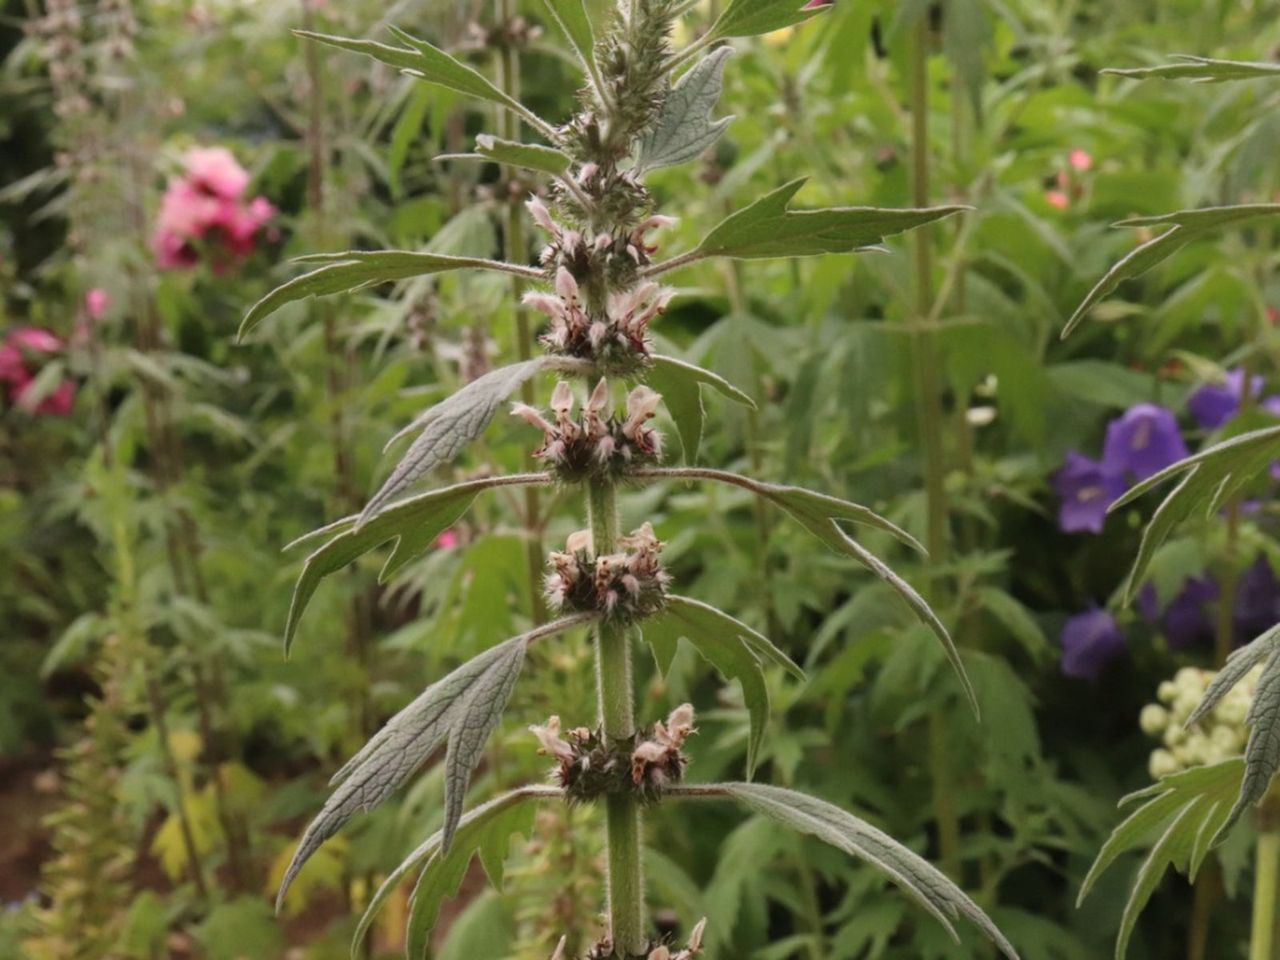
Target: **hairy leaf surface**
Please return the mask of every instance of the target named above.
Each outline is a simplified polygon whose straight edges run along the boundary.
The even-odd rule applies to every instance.
[[[1171,866],[1193,879],[1217,836],[1228,826],[1232,799],[1238,791],[1244,771],[1244,762],[1237,758],[1209,766],[1196,767],[1168,777],[1121,800],[1121,806],[1140,800],[1145,801],[1115,829],[1104,845],[1081,886],[1079,901],[1083,901],[1103,872],[1123,853],[1153,844],[1138,872],[1123,914],[1115,952],[1116,960],[1123,960],[1138,917],[1167,869]]]
[[[261,321],[284,305],[313,296],[321,296],[353,291],[373,285],[441,272],[469,268],[508,271],[509,265],[480,258],[459,257],[408,251],[385,250],[381,251],[349,251],[300,257],[294,262],[305,263],[324,263],[321,267],[290,280],[270,292],[252,306],[244,318],[237,334],[242,337]]]
[[[660,669],[665,673],[669,668],[680,639],[686,639],[728,680],[738,679],[741,684],[750,719],[747,765],[749,775],[753,771],[768,715],[769,697],[762,670],[764,662],[780,666],[802,680],[805,674],[795,663],[761,634],[720,610],[690,598],[670,596],[662,613],[641,622],[643,637],[652,645]]]
[[[304,833],[280,888],[278,903],[306,860],[357,812],[370,810],[387,799],[443,744],[447,744],[444,823],[441,830],[440,849],[448,851],[461,817],[461,801],[485,740],[505,708],[529,644],[593,620],[593,615],[581,614],[553,621],[487,650],[432,685],[393,718],[332,777],[334,791]]]
[[[733,49],[726,46],[714,50],[682,77],[670,91],[653,125],[638,144],[637,170],[649,170],[683,163],[695,158],[716,142],[731,121],[732,116],[712,121],[711,115],[721,95],[723,83],[723,68]]]
[[[768,785],[749,783],[722,783],[704,787],[668,788],[673,795],[722,795],[738,801],[754,811],[803,833],[811,835],[851,855],[864,860],[886,875],[933,916],[958,940],[953,922],[961,917],[970,921],[995,943],[1006,957],[1017,960],[1017,952],[991,920],[962,890],[934,866],[884,832],[837,806],[800,792]]]
[[[545,474],[525,474],[506,477],[482,478],[423,494],[397,503],[361,525],[354,516],[336,521],[297,540],[289,546],[302,545],[323,537],[330,537],[323,545],[308,556],[294,591],[285,629],[284,648],[289,653],[302,615],[323,578],[342,569],[359,557],[389,540],[396,540],[395,546],[382,571],[383,581],[428,548],[440,534],[463,514],[481,491],[500,486],[547,483],[550,478]]]
[[[1141,276],[1174,254],[1189,242],[1208,236],[1221,227],[1264,217],[1280,215],[1280,204],[1255,204],[1179,211],[1159,216],[1133,218],[1120,221],[1115,226],[1142,227],[1172,225],[1170,229],[1137,247],[1113,266],[1093,288],[1071,316],[1061,334],[1064,339],[1079,325],[1091,309],[1125,281]]]
[[[918,209],[884,209],[860,207],[843,207],[798,211],[787,210],[789,202],[807,179],[800,178],[770,192],[747,207],[732,214],[713,229],[694,252],[702,256],[720,256],[738,259],[815,256],[823,254],[864,251],[878,247],[885,238],[953,215],[968,208],[957,205]]]
[[[1263,78],[1280,79],[1280,64],[1269,62],[1253,62],[1216,59],[1190,55],[1172,55],[1172,63],[1149,67],[1120,69],[1116,68],[1103,69],[1101,73],[1137,79],[1186,79],[1200,83],[1212,83]]]
[[[595,74],[595,63],[594,52],[595,40],[591,22],[584,0],[543,0],[544,5],[563,32],[589,74],[594,78]]]
[[[805,5],[794,0],[732,0],[711,27],[710,38],[714,40],[725,38],[754,36],[768,33],[800,23],[822,12],[822,8],[804,9]]]
[[[572,162],[568,155],[555,148],[536,144],[529,144],[503,139],[491,135],[483,134],[476,137],[476,146],[477,154],[484,158],[517,167],[547,173],[554,176],[560,176],[568,170]]]
[[[660,394],[677,427],[686,463],[695,463],[699,449],[705,417],[705,411],[702,400],[702,386],[709,386],[731,400],[753,409],[755,405],[749,396],[718,375],[682,360],[655,354],[644,374],[645,380]]]
[[[1169,479],[1185,472],[1185,477],[1161,503],[1144,531],[1138,554],[1126,585],[1125,602],[1131,601],[1145,577],[1146,571],[1156,551],[1177,525],[1198,512],[1209,517],[1245,485],[1260,475],[1280,452],[1280,427],[1268,427],[1231,438],[1175,463],[1132,487],[1113,503],[1110,509],[1116,510]]]
[[[1222,830],[1233,824],[1248,807],[1260,801],[1266,793],[1275,774],[1280,767],[1280,649],[1273,647],[1258,682],[1246,720],[1250,732],[1244,753],[1245,771],[1239,795]]]
[[[460,860],[463,871],[477,852],[488,876],[495,886],[501,886],[504,861],[508,852],[510,838],[514,833],[527,837],[532,827],[535,809],[528,801],[561,797],[563,792],[551,786],[525,786],[493,799],[469,811],[458,825],[453,845],[447,854],[441,852],[442,830],[433,834],[410,854],[382,883],[372,897],[356,927],[351,947],[352,960],[358,960],[366,936],[378,912],[392,894],[414,871],[422,869],[422,878],[431,869],[439,878],[455,871]],[[420,904],[415,894],[414,912],[421,910],[424,920],[427,915],[425,901]],[[443,892],[445,897],[456,891],[457,883]],[[432,888],[443,887],[437,880],[433,880]],[[430,917],[433,924],[439,902]]]

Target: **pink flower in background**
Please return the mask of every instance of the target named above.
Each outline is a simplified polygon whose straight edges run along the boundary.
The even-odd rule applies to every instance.
[[[11,404],[29,409],[32,414],[65,416],[70,414],[74,405],[75,385],[71,379],[64,379],[50,393],[34,403],[28,395],[35,381],[41,359],[61,353],[65,347],[61,339],[50,332],[40,328],[25,327],[12,330],[0,347],[0,380],[7,388],[7,397]]]
[[[250,255],[276,213],[275,208],[264,196],[246,200],[244,194],[251,177],[226,148],[192,148],[184,157],[184,173],[169,183],[163,196],[152,240],[153,250],[161,269],[178,269],[196,266],[204,254],[213,255],[215,271],[226,270],[230,262]]]
[[[85,295],[85,309],[90,319],[99,320],[104,316],[110,305],[110,298],[106,291],[100,288],[91,288]]]
[[[1087,172],[1093,167],[1093,158],[1087,151],[1078,148],[1071,151],[1068,158],[1070,166],[1078,172]]]
[[[450,528],[442,532],[436,539],[435,546],[441,549],[447,549],[457,547],[460,543],[461,539],[459,533],[454,529]]]
[[[1070,200],[1066,192],[1054,189],[1056,190],[1050,190],[1045,193],[1045,200],[1053,207],[1059,210],[1066,210],[1070,204]]]

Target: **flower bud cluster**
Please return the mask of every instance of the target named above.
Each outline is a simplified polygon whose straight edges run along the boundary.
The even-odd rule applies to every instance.
[[[605,369],[626,374],[637,368],[648,354],[648,324],[664,311],[674,291],[650,281],[637,281],[636,272],[658,248],[648,238],[649,232],[676,222],[667,216],[651,216],[632,228],[586,236],[555,222],[546,206],[535,196],[527,204],[534,221],[553,238],[542,254],[542,261],[554,279],[554,293],[536,292],[527,293],[523,302],[546,315],[552,325],[541,340],[550,353],[592,360]],[[607,294],[582,288],[582,278],[601,278]],[[590,163],[579,177],[595,176]]]
[[[1248,733],[1245,722],[1262,670],[1260,664],[1230,690],[1210,713],[1201,719],[1195,728],[1187,729],[1186,721],[1201,701],[1208,686],[1215,676],[1214,672],[1189,667],[1179,670],[1173,679],[1160,684],[1157,695],[1158,702],[1146,705],[1140,713],[1139,724],[1144,733],[1161,740],[1163,745],[1152,752],[1149,762],[1149,773],[1157,779],[1197,766],[1217,763],[1240,754],[1246,744]]]
[[[602,378],[584,403],[580,419],[573,416],[576,399],[572,386],[564,380],[558,383],[551,397],[552,420],[548,420],[537,410],[520,402],[513,405],[511,413],[543,431],[544,443],[532,454],[544,462],[563,482],[578,483],[588,480],[616,480],[627,468],[656,463],[662,459],[663,436],[648,423],[656,412],[662,396],[646,386],[636,386],[627,397],[625,417],[619,419],[612,414],[608,382]]]
[[[617,538],[623,552],[593,557],[590,531],[578,531],[568,538],[565,552],[552,552],[547,561],[552,571],[545,577],[545,593],[549,606],[559,612],[597,612],[607,619],[630,623],[655,614],[663,608],[670,579],[660,563],[661,542],[657,538],[650,523],[645,523],[629,535]]]
[[[556,762],[551,775],[554,782],[563,789],[569,801],[589,801],[605,795],[628,795],[649,802],[657,800],[666,786],[681,781],[688,760],[680,748],[695,731],[693,707],[686,703],[674,708],[665,722],[661,721],[629,738],[610,742],[600,732],[581,727],[566,732],[562,738],[560,717],[552,715],[545,724],[529,727],[540,743],[540,753],[553,757]]]

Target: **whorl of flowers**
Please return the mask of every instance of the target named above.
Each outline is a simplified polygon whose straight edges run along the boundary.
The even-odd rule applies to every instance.
[[[645,960],[691,960],[702,955],[702,945],[707,923],[706,918],[702,918],[691,931],[685,947],[674,953],[668,944],[661,943],[651,948],[647,953]],[[604,960],[612,955],[612,943],[607,938],[595,946],[587,956],[587,960]],[[550,960],[564,960],[567,938],[562,938]]]
[[[636,281],[636,268],[647,264],[657,248],[648,239],[649,232],[674,223],[674,218],[652,215],[631,229],[617,232],[601,231],[590,238],[555,221],[541,200],[534,196],[526,204],[535,222],[552,237],[540,256],[543,263],[554,275],[554,292],[529,292],[523,302],[547,316],[552,325],[541,341],[550,353],[592,360],[602,369],[621,374],[631,373],[648,354],[648,323],[663,312],[675,291],[651,281]],[[580,286],[579,278],[605,278],[610,292],[606,296]],[[596,174],[590,164],[580,177],[585,180]]]
[[[225,147],[193,148],[185,154],[183,173],[170,181],[163,196],[152,238],[152,247],[159,266],[164,269],[193,268],[208,256],[216,272],[223,272],[253,252],[259,240],[271,237],[270,223],[277,209],[264,197],[245,198],[251,176]]]
[[[649,424],[662,397],[644,384],[635,387],[627,397],[625,415],[622,419],[612,415],[608,382],[602,377],[583,405],[581,418],[574,418],[576,399],[572,386],[565,380],[558,383],[551,397],[552,420],[548,420],[539,410],[521,403],[512,404],[512,414],[543,431],[545,441],[532,455],[545,462],[562,481],[575,483],[591,479],[616,479],[625,469],[661,461],[663,449],[663,435]]]
[[[1172,680],[1161,682],[1157,692],[1158,702],[1145,705],[1140,714],[1139,723],[1143,732],[1162,741],[1162,746],[1153,751],[1149,760],[1149,773],[1156,779],[1196,766],[1217,763],[1241,754],[1249,734],[1244,724],[1264,666],[1260,664],[1248,673],[1194,728],[1187,729],[1186,722],[1201,701],[1216,672],[1188,667],[1180,669]]]
[[[545,578],[545,591],[549,606],[560,612],[598,612],[607,618],[630,623],[662,610],[671,577],[661,568],[659,556],[663,545],[657,538],[650,523],[645,523],[629,535],[617,538],[623,552],[596,557],[592,556],[590,531],[579,531],[568,538],[565,552],[551,552],[547,561],[551,571]]]
[[[688,761],[681,748],[695,731],[693,707],[686,702],[672,710],[665,722],[661,721],[623,741],[609,742],[601,732],[581,727],[568,731],[562,737],[560,717],[552,715],[544,725],[536,725],[529,728],[540,743],[539,753],[552,757],[556,761],[551,773],[552,781],[565,790],[570,800],[585,801],[609,794],[635,795],[646,801],[656,800],[666,785],[680,782]]]

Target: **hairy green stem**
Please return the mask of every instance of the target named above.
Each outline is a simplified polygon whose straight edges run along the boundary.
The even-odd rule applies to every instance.
[[[926,545],[933,563],[945,562],[948,545],[948,509],[945,486],[942,389],[935,334],[932,247],[932,231],[923,226],[914,233],[917,326],[912,336],[912,367],[914,372],[919,431],[923,450],[926,503]],[[910,53],[910,97],[913,201],[916,206],[925,207],[930,203],[928,100],[928,54],[930,39],[929,17],[921,15],[917,24]],[[944,871],[956,878],[959,874],[959,820],[952,788],[948,757],[946,718],[936,709],[929,721],[929,751],[934,813],[937,825],[940,857]],[[928,591],[935,605],[942,591],[936,583]]]
[[[1277,914],[1277,897],[1280,893],[1280,832],[1273,828],[1264,830],[1259,834],[1256,853],[1256,870],[1250,945],[1248,960],[1274,960],[1277,945],[1275,933]]]
[[[610,934],[616,957],[627,958],[641,954],[647,947],[642,853],[641,810],[636,800],[625,796],[610,796],[605,801],[608,908]],[[599,719],[604,736],[611,741],[631,738],[635,731],[634,692],[630,633],[626,627],[602,622],[596,630],[596,658]],[[602,556],[615,551],[619,531],[616,489],[612,483],[593,481],[588,485],[588,512],[595,556]]]

